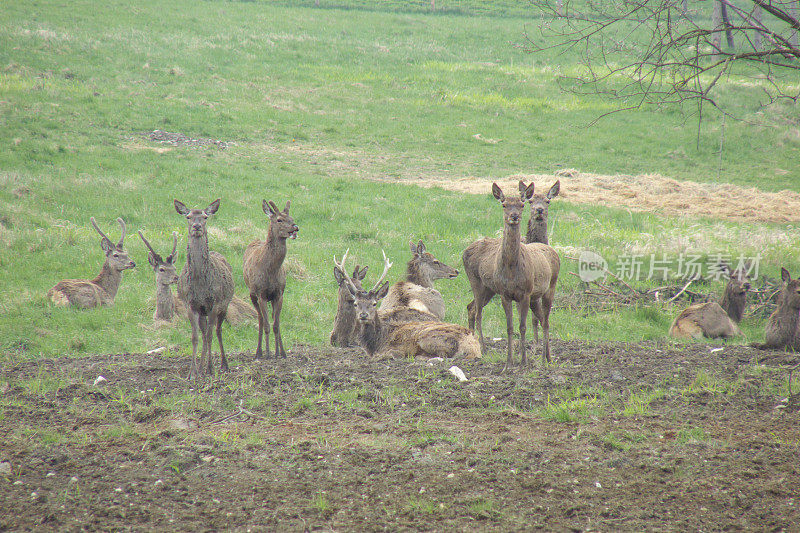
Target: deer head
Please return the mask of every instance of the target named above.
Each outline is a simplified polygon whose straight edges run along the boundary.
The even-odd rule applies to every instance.
[[[458,276],[459,271],[441,262],[428,252],[422,240],[415,245],[413,241],[409,242],[412,258],[408,265],[409,274],[414,274],[421,279],[429,283],[439,279],[454,278]]]
[[[178,282],[178,277],[176,268],[174,264],[176,254],[178,238],[177,233],[173,231],[173,248],[171,253],[164,259],[154,250],[139,229],[138,234],[145,245],[148,249],[148,260],[156,275],[156,281],[157,285],[170,285]]]
[[[552,199],[558,195],[560,190],[560,180],[557,180],[545,195],[539,194],[533,195],[528,201],[531,206],[532,220],[546,220],[548,212],[549,205]],[[520,180],[520,192],[522,196],[524,193],[523,187],[524,183]]]
[[[216,213],[220,205],[220,199],[215,200],[205,210],[197,209],[189,209],[181,202],[175,199],[174,204],[176,211],[181,215],[185,216],[188,222],[189,236],[193,238],[201,238],[206,236],[207,226],[207,219],[212,215]]]
[[[384,281],[389,269],[392,265],[383,252],[384,264],[384,269],[381,276],[369,292],[357,286],[354,281],[347,276],[346,271],[339,269],[344,276],[344,283],[353,298],[353,306],[355,310],[357,320],[362,323],[374,321],[377,317],[378,309],[378,302],[385,297],[389,289],[389,282]]]
[[[290,201],[287,201],[284,210],[280,211],[274,203],[265,199],[262,203],[262,208],[264,212],[270,219],[270,232],[274,237],[279,239],[296,238],[299,228],[295,223],[292,217],[289,215]]]
[[[790,308],[795,309],[800,309],[800,279],[796,279],[792,280],[787,268],[781,268],[781,274],[782,280],[785,284],[783,292],[781,296],[785,305]]]
[[[492,189],[493,195],[502,205],[504,213],[504,221],[506,225],[512,226],[519,225],[522,218],[525,202],[529,200],[534,194],[534,183],[525,187],[524,182],[520,181],[519,186],[521,194],[520,198],[507,198],[498,185],[493,182]]]
[[[749,268],[746,266],[731,271],[729,265],[725,264],[722,267],[722,271],[729,276],[729,279],[726,291],[730,292],[735,295],[744,295],[751,288],[749,275],[748,274]]]
[[[120,239],[116,245],[101,231],[95,220],[92,216],[90,220],[93,227],[101,236],[101,246],[106,256],[108,263],[114,270],[121,271],[127,269],[135,268],[135,262],[130,259],[127,252],[123,249],[123,245],[126,234],[126,226],[124,222],[121,218],[116,218],[121,227],[121,235]]]

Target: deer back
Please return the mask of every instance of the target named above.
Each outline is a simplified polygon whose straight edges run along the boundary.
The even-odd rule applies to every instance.
[[[765,347],[778,349],[785,348],[790,348],[800,352],[800,279],[791,279],[788,270],[781,268],[782,280],[784,284],[779,295],[777,307],[770,317],[765,328]]]
[[[392,330],[388,336],[387,343],[387,348],[410,357],[456,357],[472,359],[480,358],[480,347],[474,335],[466,328],[459,325],[446,323],[438,322],[414,322],[402,324]]]
[[[677,338],[728,338],[742,334],[738,327],[721,306],[715,302],[703,302],[705,303],[694,304],[681,312],[670,327],[670,335]]]

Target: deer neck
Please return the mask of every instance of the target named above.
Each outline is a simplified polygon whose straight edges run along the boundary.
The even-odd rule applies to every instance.
[[[501,265],[512,266],[517,264],[519,260],[520,248],[521,244],[520,235],[521,235],[520,224],[511,225],[505,223],[500,258]]]
[[[352,306],[349,302],[340,300],[334,320],[331,340],[335,345],[344,346],[350,344],[353,340],[353,332],[356,327],[354,312],[348,313],[342,310],[344,306]],[[351,316],[345,316],[349,314]]]
[[[413,259],[407,263],[407,268],[406,281],[428,288],[433,288],[433,283],[430,277],[423,272],[418,262]]]
[[[113,300],[117,292],[122,279],[122,272],[111,267],[108,259],[106,259],[97,277],[92,280],[92,282],[102,288],[111,298]]]
[[[386,338],[386,332],[379,317],[377,317],[372,321],[361,324],[359,335],[360,344],[370,356],[382,350],[385,344]]]
[[[541,220],[537,220],[532,216],[528,224],[528,228],[526,238],[526,243],[539,243],[548,244],[547,227],[547,218],[545,217]]]
[[[172,318],[176,312],[174,299],[172,291],[169,285],[161,284],[157,284],[156,295],[156,318],[161,319],[168,320]]]
[[[738,323],[742,321],[745,306],[746,294],[734,294],[730,286],[727,286],[720,304],[732,321]]]
[[[270,229],[266,241],[268,268],[269,271],[276,270],[283,264],[287,251],[287,239],[278,237],[273,230],[272,225],[270,225]]]
[[[200,285],[207,289],[210,285],[211,271],[209,267],[210,255],[207,235],[199,237],[190,236],[187,248],[187,260],[186,264],[190,285],[195,286]]]

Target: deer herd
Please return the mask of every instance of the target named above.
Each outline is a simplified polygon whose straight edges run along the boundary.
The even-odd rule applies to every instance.
[[[481,238],[468,246],[461,257],[474,299],[467,305],[468,327],[444,322],[446,305],[442,294],[432,286],[436,280],[457,278],[459,271],[434,257],[422,241],[410,243],[411,256],[404,279],[391,285],[385,280],[392,263],[383,254],[384,272],[368,291],[363,286],[368,267],[355,266],[350,275],[346,266],[349,248],[340,261],[333,257],[333,275],[338,287],[338,303],[330,339],[331,346],[360,346],[369,357],[406,356],[480,358],[486,347],[482,324],[483,308],[498,294],[507,322],[506,367],[514,363],[514,303],[518,314],[518,352],[521,365],[527,365],[526,343],[527,317],[531,310],[534,354],[539,346],[538,326],[543,332],[542,361],[550,362],[549,320],[560,269],[560,257],[548,241],[548,206],[560,192],[559,180],[544,194],[534,194],[534,183],[519,182],[519,196],[508,197],[495,182],[491,191],[502,207],[503,227],[501,238]],[[219,198],[203,209],[192,209],[175,199],[175,211],[188,220],[187,260],[179,274],[175,264],[179,234],[172,232],[172,251],[163,259],[139,230],[138,234],[148,250],[148,261],[155,273],[156,289],[155,321],[169,322],[184,316],[191,324],[192,358],[189,377],[213,374],[212,345],[214,330],[219,347],[221,372],[229,369],[222,338],[222,321],[251,318],[258,321],[257,359],[271,357],[269,315],[271,306],[275,357],[287,357],[279,325],[286,284],[285,260],[288,240],[297,238],[299,229],[289,212],[289,200],[282,211],[273,202],[263,201],[262,210],[269,220],[266,239],[253,241],[243,253],[243,276],[253,307],[234,295],[234,272],[225,257],[209,248],[207,222],[220,208]],[[738,325],[742,318],[750,280],[745,269],[722,268],[729,279],[720,302],[693,304],[678,315],[668,333],[677,338],[729,338],[741,334]],[[113,304],[124,270],[136,267],[123,247],[126,231],[125,221],[118,217],[122,235],[115,245],[91,217],[91,224],[101,237],[101,247],[106,257],[99,274],[92,280],[61,280],[46,294],[54,304],[87,308]],[[765,343],[751,345],[760,349],[783,349],[800,351],[800,279],[793,279],[785,268],[781,270],[782,285],[776,309],[767,322]],[[525,205],[531,205],[531,214],[524,239],[521,227]],[[201,343],[200,364],[197,360],[197,344]],[[170,287],[177,283],[177,295]]]

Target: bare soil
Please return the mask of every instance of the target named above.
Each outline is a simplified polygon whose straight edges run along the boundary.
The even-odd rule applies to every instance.
[[[798,531],[800,522],[800,396],[780,395],[798,356],[737,346],[590,343],[553,341],[554,365],[503,370],[497,353],[482,361],[458,363],[470,380],[461,384],[447,371],[453,361],[366,360],[358,350],[295,346],[286,360],[255,361],[250,354],[233,355],[231,372],[196,387],[182,378],[189,369],[186,356],[127,354],[8,363],[1,369],[0,467],[11,471],[0,475],[0,531],[145,530],[317,531],[322,530],[546,530],[550,531],[739,530]],[[546,414],[565,394],[592,407],[565,417]],[[659,391],[643,409],[624,412],[637,396]],[[94,386],[98,374],[108,381]]]

